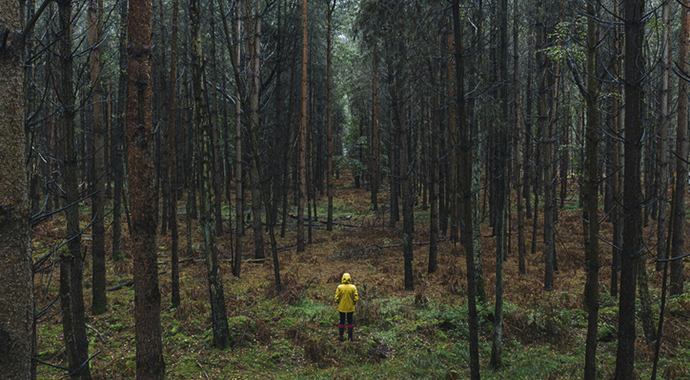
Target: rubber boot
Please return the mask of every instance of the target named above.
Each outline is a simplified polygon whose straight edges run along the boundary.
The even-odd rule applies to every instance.
[[[344,334],[345,326],[341,324],[339,326],[339,339],[341,342],[344,341]]]
[[[349,341],[353,341],[353,325],[348,325],[348,339]]]

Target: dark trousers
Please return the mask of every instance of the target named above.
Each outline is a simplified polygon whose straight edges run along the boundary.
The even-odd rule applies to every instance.
[[[340,312],[339,311],[340,316],[340,320],[339,325],[340,328],[344,328],[346,320],[347,320],[347,324],[350,329],[354,326],[353,323],[353,312],[346,313]]]
[[[340,317],[339,328],[339,332],[340,340],[343,341],[343,336],[345,328],[345,323],[347,319],[348,335],[348,340],[353,341],[353,326],[354,328],[353,319],[353,312],[345,313],[339,311]]]

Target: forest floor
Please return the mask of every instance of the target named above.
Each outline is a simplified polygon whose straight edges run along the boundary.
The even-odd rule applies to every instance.
[[[439,243],[439,271],[427,274],[429,211],[417,204],[415,211],[414,291],[404,291],[401,221],[396,228],[388,228],[389,213],[371,211],[368,191],[352,188],[352,177],[344,176],[337,181],[334,201],[336,225],[330,233],[322,223],[314,223],[311,242],[304,253],[295,252],[295,220],[291,218],[286,237],[278,239],[282,292],[277,292],[268,248],[265,261],[250,260],[253,256],[251,229],[246,227],[241,277],[231,276],[231,235],[228,227],[218,241],[231,341],[228,349],[213,349],[205,262],[202,258],[200,229],[195,220],[192,229],[193,251],[187,255],[184,208],[180,202],[181,307],[170,308],[170,234],[158,237],[164,359],[167,379],[418,379],[468,379],[468,360],[465,260],[462,248],[446,240]],[[518,274],[516,235],[511,235],[511,247],[505,267],[505,297],[503,369],[495,370],[489,367],[493,329],[494,241],[485,222],[482,233],[483,269],[488,301],[479,303],[481,375],[486,379],[582,379],[586,326],[582,295],[585,281],[581,215],[574,190],[560,211],[556,234],[558,265],[554,290],[543,291],[543,242],[538,240],[535,253],[531,253],[532,220],[527,219],[527,274]],[[108,264],[108,287],[118,288],[108,292],[109,307],[104,315],[90,315],[90,249],[84,267],[85,299],[93,379],[131,379],[135,378],[134,289],[131,283],[131,252],[125,248],[125,261]],[[665,379],[690,379],[690,296],[686,295],[668,301],[658,373]],[[617,301],[609,295],[611,247],[602,242],[601,251],[598,369],[602,379],[614,377],[618,310]],[[58,301],[40,319],[37,326],[38,379],[65,378],[66,371],[47,365],[66,366]],[[332,299],[343,272],[350,272],[361,297],[355,313],[355,342],[338,341],[338,314]],[[36,309],[42,309],[58,296],[58,266],[47,264],[35,276]],[[36,227],[33,234],[34,257],[39,258],[64,235],[64,220],[59,216]],[[650,378],[655,342],[646,342],[639,322],[635,367],[637,378]],[[661,277],[650,258],[648,270],[654,312],[658,321]],[[652,224],[645,231],[651,257],[656,239]],[[611,242],[611,223],[601,223],[601,238]],[[325,220],[326,197],[319,199],[319,221]],[[90,211],[85,205],[81,222],[88,224]],[[125,247],[130,243],[125,222],[123,236]],[[90,237],[85,234],[83,245],[89,249]],[[388,205],[383,193],[378,204]]]

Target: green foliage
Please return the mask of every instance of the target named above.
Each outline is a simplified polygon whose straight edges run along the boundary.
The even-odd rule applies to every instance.
[[[228,319],[228,324],[230,332],[229,340],[232,342],[248,341],[252,340],[255,335],[256,331],[256,326],[255,321],[250,318],[246,316],[241,315],[234,317]]]
[[[556,39],[560,42],[556,44],[540,50],[545,53],[549,59],[561,63],[572,62],[578,66],[583,65],[586,60],[585,49],[583,43],[586,38],[586,17],[582,16],[570,21],[564,21],[557,24],[554,33],[550,34],[548,38]]]

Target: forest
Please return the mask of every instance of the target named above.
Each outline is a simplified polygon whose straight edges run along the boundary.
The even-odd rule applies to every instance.
[[[686,201],[689,183],[690,0],[475,0],[1,0],[0,5],[0,343],[0,379],[391,379],[690,379],[690,297],[685,290]],[[338,312],[333,296],[345,272],[359,291],[352,342],[338,339]]]

